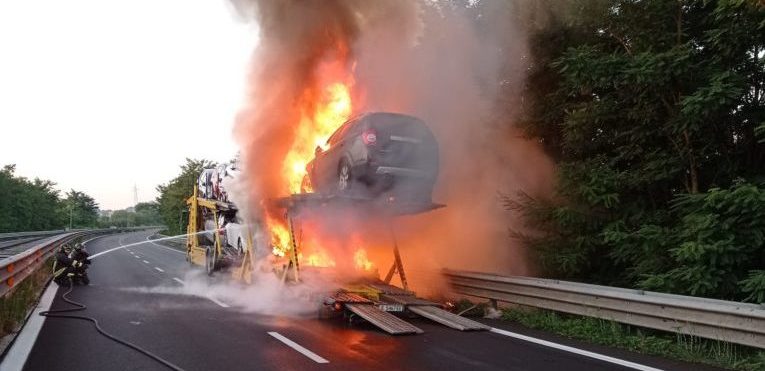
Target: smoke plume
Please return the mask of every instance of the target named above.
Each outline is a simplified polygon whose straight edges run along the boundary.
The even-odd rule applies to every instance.
[[[411,288],[433,292],[440,289],[439,271],[443,268],[479,270],[521,275],[530,272],[522,247],[508,237],[515,217],[503,209],[497,194],[523,190],[531,195],[548,194],[551,187],[552,165],[535,143],[522,138],[512,126],[528,60],[524,30],[519,21],[525,10],[514,2],[484,1],[418,1],[398,0],[376,1],[250,1],[233,1],[241,16],[259,25],[260,42],[253,56],[248,104],[239,115],[235,133],[241,146],[247,181],[247,200],[252,218],[260,221],[265,217],[261,200],[290,194],[285,182],[284,158],[299,145],[299,151],[313,153],[314,143],[295,143],[311,125],[310,117],[321,103],[322,89],[337,80],[351,87],[352,112],[385,111],[405,113],[421,118],[430,127],[439,143],[441,168],[433,201],[446,204],[446,208],[395,220],[396,234]],[[333,234],[336,241],[362,230],[370,259],[384,275],[392,260],[390,238],[385,235],[386,227],[333,215],[330,224],[312,229],[323,236]],[[329,253],[351,255],[353,242]]]

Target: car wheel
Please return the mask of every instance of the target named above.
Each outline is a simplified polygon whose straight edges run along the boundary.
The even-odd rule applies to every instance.
[[[206,269],[206,273],[211,277],[215,269],[217,256],[216,251],[214,247],[207,247],[206,250],[206,265],[205,263]]]
[[[351,169],[349,163],[344,159],[340,164],[338,171],[338,177],[336,186],[338,193],[346,193],[350,191],[352,178]]]

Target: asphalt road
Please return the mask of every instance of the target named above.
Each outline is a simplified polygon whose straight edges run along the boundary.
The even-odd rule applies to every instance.
[[[144,348],[187,370],[379,369],[420,370],[424,369],[451,370],[614,370],[630,368],[516,339],[492,332],[462,333],[422,319],[406,319],[426,332],[419,335],[392,337],[363,322],[350,327],[341,319],[324,320],[244,313],[233,306],[226,308],[207,298],[163,293],[163,288],[182,285],[175,279],[182,279],[192,270],[182,253],[147,242],[130,248],[116,250],[95,259],[90,270],[91,286],[75,288],[69,297],[88,306],[87,310],[77,313],[97,318],[104,329]],[[26,363],[24,370],[164,370],[163,366],[133,350],[111,341],[97,333],[90,322],[47,317]],[[698,370],[705,368],[603,347],[592,346],[525,329],[495,320],[491,325],[657,368]],[[136,232],[97,238],[87,245],[92,254],[125,244],[145,241],[150,232]],[[65,290],[59,289],[51,309],[61,309],[70,307],[60,297]],[[280,338],[297,344],[318,357],[311,358],[283,342]]]
[[[0,260],[11,257],[35,246],[53,239],[58,238],[58,236],[49,236],[47,237],[27,237],[14,240],[4,241],[0,241]]]

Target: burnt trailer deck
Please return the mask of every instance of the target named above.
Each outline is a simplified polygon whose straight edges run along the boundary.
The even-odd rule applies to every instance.
[[[394,314],[416,315],[460,331],[478,331],[487,330],[491,328],[480,323],[444,310],[440,304],[417,297],[415,293],[383,282],[372,282],[345,288],[326,298],[324,303],[329,305],[336,311],[344,311],[351,324],[355,316],[361,318],[392,335],[415,334],[423,333],[421,329],[407,322]]]
[[[388,197],[370,198],[350,195],[326,195],[315,193],[301,193],[279,198],[273,200],[272,205],[286,210],[294,215],[298,214],[302,211],[318,210],[323,209],[347,209],[351,208],[360,212],[373,212],[379,215],[391,217],[420,214],[445,207],[444,204],[433,203],[432,201],[415,201],[402,199],[390,196]]]
[[[355,318],[361,318],[392,335],[413,334],[423,333],[421,329],[407,322],[395,314],[417,315],[461,331],[488,330],[488,326],[444,310],[440,304],[417,297],[415,293],[409,289],[402,259],[399,250],[392,219],[398,216],[424,213],[444,207],[446,205],[429,202],[415,202],[398,200],[392,197],[373,199],[356,197],[307,193],[309,194],[295,194],[273,200],[271,205],[285,210],[285,217],[289,226],[291,251],[287,253],[290,261],[280,273],[284,282],[290,275],[295,281],[299,281],[299,243],[295,238],[294,227],[295,219],[314,216],[311,211],[345,208],[357,212],[372,212],[387,219],[392,242],[393,262],[384,279],[370,278],[328,294],[323,299],[324,304],[332,311],[343,314],[352,323]],[[403,288],[394,286],[390,283],[394,275],[398,275]]]

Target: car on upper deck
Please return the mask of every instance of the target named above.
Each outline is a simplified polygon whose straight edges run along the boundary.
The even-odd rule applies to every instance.
[[[403,114],[384,112],[374,112],[360,115],[350,119],[338,128],[329,138],[323,147],[317,145],[314,158],[306,167],[307,173],[303,183],[303,190],[324,194],[369,197],[373,198],[383,196],[394,197],[408,201],[430,202],[432,191],[438,175],[439,167],[439,149],[435,137],[423,121],[415,117]]]

